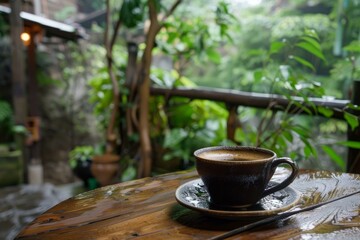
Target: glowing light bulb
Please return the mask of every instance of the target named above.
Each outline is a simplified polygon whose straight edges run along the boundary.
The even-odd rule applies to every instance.
[[[31,39],[29,38],[31,38],[29,33],[25,32],[23,32],[20,37],[21,37],[22,41],[27,42]]]

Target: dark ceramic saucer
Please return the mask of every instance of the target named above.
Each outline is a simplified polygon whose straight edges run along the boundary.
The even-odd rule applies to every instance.
[[[269,195],[260,200],[256,205],[247,208],[236,210],[231,210],[221,209],[211,205],[208,200],[209,196],[205,188],[201,179],[196,179],[179,186],[176,191],[175,197],[178,202],[185,207],[202,213],[209,216],[226,219],[254,219],[267,217],[288,210],[296,205],[300,199],[300,194],[295,190],[289,186],[279,191]],[[270,185],[275,183],[270,181]]]

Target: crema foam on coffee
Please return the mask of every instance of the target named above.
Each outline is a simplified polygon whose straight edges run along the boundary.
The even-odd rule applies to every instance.
[[[234,161],[258,160],[265,159],[272,157],[272,155],[267,153],[256,152],[250,151],[233,151],[229,150],[225,151],[221,150],[215,150],[217,151],[204,152],[199,154],[199,157],[206,159],[213,160]]]

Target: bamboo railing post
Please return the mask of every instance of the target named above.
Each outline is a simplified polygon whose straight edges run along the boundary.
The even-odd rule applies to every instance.
[[[227,138],[232,141],[235,142],[235,135],[236,129],[238,126],[237,114],[237,110],[238,106],[233,104],[227,104],[227,109],[229,114],[227,120]]]

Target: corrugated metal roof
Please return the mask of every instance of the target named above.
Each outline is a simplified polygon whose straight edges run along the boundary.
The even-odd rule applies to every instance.
[[[25,12],[20,12],[20,16],[23,20],[25,26],[29,26],[37,24],[42,27],[45,31],[46,36],[53,36],[69,40],[76,40],[80,38],[85,38],[85,34],[82,28],[63,23],[46,18],[29,13]],[[11,8],[0,5],[0,14],[9,15],[11,12]]]

